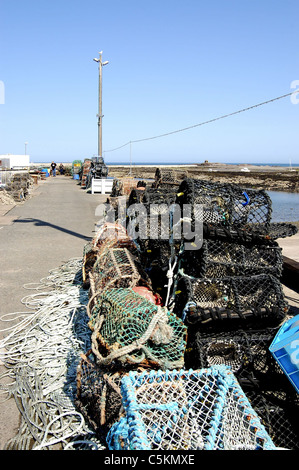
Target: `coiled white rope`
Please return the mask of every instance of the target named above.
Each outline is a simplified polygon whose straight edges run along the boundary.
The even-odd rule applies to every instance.
[[[105,443],[100,442],[73,404],[76,393],[76,375],[81,353],[85,353],[91,346],[91,332],[88,326],[88,317],[86,311],[88,300],[88,291],[83,290],[81,286],[82,259],[75,258],[70,260],[62,266],[51,271],[48,277],[41,280],[39,284],[26,284],[24,288],[37,291],[23,298],[22,303],[31,311],[6,314],[1,318],[1,322],[13,322],[11,326],[0,331],[6,335],[0,342],[0,359],[6,367],[6,371],[0,376],[0,391],[5,400],[13,396],[21,415],[21,424],[18,434],[6,444],[6,449],[20,450],[29,449],[35,450],[59,448],[76,449],[84,449],[91,448],[101,450],[105,448]]]

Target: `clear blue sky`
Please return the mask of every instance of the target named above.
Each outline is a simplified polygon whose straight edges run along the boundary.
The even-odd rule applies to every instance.
[[[97,153],[98,68],[93,59],[102,50],[104,59],[110,62],[103,69],[103,155],[106,162],[136,162],[203,162],[282,163],[299,163],[298,127],[299,121],[299,104],[293,104],[290,98],[285,98],[247,112],[165,137],[127,145],[113,152],[109,151],[129,142],[179,130],[292,92],[291,85],[295,80],[299,89],[299,0],[293,0],[82,0],[0,0],[0,80],[5,87],[5,102],[0,104],[0,153],[22,154],[28,141],[27,150],[34,162],[54,160],[58,162],[91,157]]]

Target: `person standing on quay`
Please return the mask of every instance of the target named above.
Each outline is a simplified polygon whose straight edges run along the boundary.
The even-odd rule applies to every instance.
[[[56,175],[56,164],[53,160],[51,164],[52,176],[55,177]]]

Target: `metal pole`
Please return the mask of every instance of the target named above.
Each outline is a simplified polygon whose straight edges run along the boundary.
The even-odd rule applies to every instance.
[[[102,117],[103,119],[102,110],[102,68],[103,66],[108,64],[109,62],[108,61],[102,62],[102,52],[103,51],[99,52],[99,58],[94,59],[94,61],[98,62],[99,66],[99,100],[98,121],[98,156],[102,158]]]
[[[98,156],[102,157],[102,52],[100,52],[99,55],[99,105],[98,124]]]

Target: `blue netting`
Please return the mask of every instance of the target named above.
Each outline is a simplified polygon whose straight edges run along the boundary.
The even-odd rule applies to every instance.
[[[228,367],[223,366],[194,371],[192,370],[156,371],[137,373],[130,372],[128,376],[123,378],[121,386],[123,406],[125,411],[125,416],[112,426],[107,436],[107,442],[110,450],[216,450],[261,449],[268,450],[276,448],[243,392],[235,377]]]

